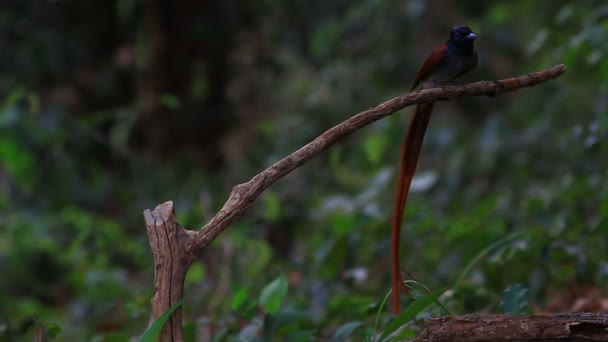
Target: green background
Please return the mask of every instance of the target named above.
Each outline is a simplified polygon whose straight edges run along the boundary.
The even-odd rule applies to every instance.
[[[141,211],[173,199],[180,224],[192,230],[202,227],[223,204],[232,188],[353,114],[408,91],[419,65],[434,48],[447,39],[450,26],[467,24],[476,32],[480,65],[462,81],[499,79],[524,74],[564,62],[569,71],[555,81],[493,98],[478,97],[437,104],[431,121],[404,220],[402,265],[430,290],[450,288],[439,300],[452,314],[498,312],[548,313],[581,310],[600,310],[608,273],[608,8],[604,1],[430,1],[416,0],[322,1],[165,1],[122,0],[98,1],[2,1],[0,18],[0,337],[4,340],[28,339],[42,327],[61,341],[121,341],[142,335],[148,323],[154,271]],[[188,273],[183,309],[188,340],[329,341],[339,326],[359,321],[353,340],[370,340],[376,318],[384,328],[392,315],[384,308],[378,316],[378,306],[390,288],[389,257],[390,218],[400,145],[412,112],[409,108],[358,131],[272,186],[249,211],[207,248]],[[418,317],[445,314],[438,306],[432,306]],[[412,321],[407,332],[412,336],[421,330],[421,320]],[[427,293],[417,286],[416,296]]]

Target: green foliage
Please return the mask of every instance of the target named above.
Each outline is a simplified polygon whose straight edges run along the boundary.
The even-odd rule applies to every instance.
[[[144,1],[89,2],[37,2],[26,0],[6,4],[0,16],[0,70],[0,273],[0,340],[29,340],[34,330],[44,326],[49,337],[70,341],[131,340],[148,324],[154,272],[141,211],[172,198],[181,226],[197,230],[221,208],[231,189],[351,115],[408,90],[419,65],[433,47],[445,39],[449,26],[466,23],[478,33],[479,67],[463,81],[508,77],[565,62],[569,72],[555,81],[495,98],[475,98],[439,103],[429,127],[404,219],[402,263],[422,290],[454,285],[435,306],[429,294],[410,303],[403,315],[392,321],[381,297],[389,288],[389,226],[400,147],[412,109],[382,120],[346,138],[270,188],[231,228],[221,234],[192,266],[186,278],[184,317],[189,340],[231,341],[236,340],[269,341],[325,339],[374,341],[406,322],[403,333],[413,337],[420,332],[419,317],[493,311],[520,313],[532,306],[547,311],[550,292],[560,296],[571,289],[607,286],[608,218],[608,104],[608,34],[603,1],[442,2],[442,16],[436,16],[437,6],[425,1],[256,1],[235,6],[193,6],[186,11],[167,5],[161,13]],[[571,303],[554,310],[566,311]]]
[[[337,342],[345,341],[345,340],[353,335],[355,331],[363,327],[364,327],[365,323],[360,321],[356,321],[352,322],[348,322],[337,328],[332,338],[332,341]]]
[[[26,187],[31,177],[31,173],[33,165],[33,157],[30,155],[28,150],[19,145],[18,141],[8,136],[0,138],[0,161],[4,166],[9,176],[13,177],[22,187]]]
[[[247,288],[242,288],[235,292],[231,304],[231,309],[236,312],[241,316],[249,320],[253,319],[255,317],[257,310],[257,305],[258,303],[257,298],[253,298],[251,297]]]
[[[185,286],[193,285],[202,282],[204,278],[205,270],[203,265],[199,263],[193,263],[188,270],[185,281]]]
[[[521,233],[517,233],[509,235],[504,238],[497,241],[482,250],[473,258],[470,261],[463,269],[454,287],[454,288],[458,289],[469,274],[472,269],[485,257],[490,253],[496,251],[504,245],[512,241],[521,236]],[[469,233],[472,234],[472,232]]]
[[[169,308],[169,309],[155,320],[149,327],[142,336],[139,341],[142,342],[152,342],[157,341],[158,336],[159,336],[162,329],[165,324],[169,319],[174,312],[182,305],[183,300],[180,300]]]
[[[52,322],[47,324],[47,337],[51,338],[49,339],[54,339],[59,335],[61,331],[61,327],[57,324]]]
[[[383,156],[383,151],[385,151],[387,146],[389,142],[386,136],[380,134],[376,135],[371,135],[367,137],[362,146],[367,158],[370,163],[375,165],[381,161]]]
[[[262,201],[265,208],[265,212],[264,215],[267,220],[272,221],[276,221],[280,217],[281,205],[280,198],[276,194],[271,191],[267,191],[262,197]]]
[[[511,314],[523,314],[527,313],[528,299],[528,289],[522,284],[517,283],[508,286],[503,293],[499,305],[501,309],[504,313]]]
[[[271,314],[278,312],[285,297],[287,293],[287,281],[284,274],[281,275],[265,286],[261,292],[259,298],[259,303],[262,308],[266,313]]]
[[[444,289],[433,292],[424,297],[418,298],[409,304],[402,313],[401,313],[390,322],[385,329],[380,338],[380,341],[389,341],[389,336],[390,336],[399,329],[406,323],[414,319],[419,313],[437,300],[445,291]],[[406,338],[408,332],[406,328],[406,331],[402,332],[390,339],[391,341],[394,340]]]
[[[181,105],[179,98],[174,95],[170,94],[165,94],[161,96],[160,97],[160,103],[167,107],[171,109],[178,109]]]

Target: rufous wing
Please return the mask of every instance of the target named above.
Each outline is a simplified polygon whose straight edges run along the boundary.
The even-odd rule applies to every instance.
[[[447,47],[444,43],[434,50],[429,56],[426,60],[421,67],[418,72],[411,90],[414,90],[423,81],[440,65],[445,61],[447,54]]]

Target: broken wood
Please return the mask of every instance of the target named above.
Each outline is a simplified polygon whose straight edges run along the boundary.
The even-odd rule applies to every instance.
[[[559,315],[502,315],[498,314],[450,316],[425,320],[426,330],[412,342],[481,342],[486,341],[490,342],[525,341],[608,341],[608,314],[602,313],[575,313]]]
[[[155,272],[153,296],[151,300],[152,306],[152,313],[149,325],[175,304],[183,298],[184,283],[186,274],[191,264],[198,255],[191,250],[193,231],[185,230],[177,223],[172,200],[159,205],[152,211],[148,210],[144,211],[144,215],[150,247],[153,255]],[[183,341],[182,316],[182,309],[178,308],[164,326],[158,338],[159,341]]]

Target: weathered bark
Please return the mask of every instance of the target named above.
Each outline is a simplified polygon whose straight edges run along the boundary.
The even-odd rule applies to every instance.
[[[155,271],[153,296],[151,300],[152,306],[152,314],[150,324],[176,303],[183,298],[184,280],[189,267],[197,255],[190,249],[194,232],[183,229],[176,221],[172,200],[157,206],[152,212],[148,210],[144,211],[148,237],[154,260]],[[170,319],[165,325],[159,337],[159,341],[183,341],[182,316],[181,308],[178,308],[172,315]]]
[[[575,314],[530,316],[526,315],[469,315],[446,317],[425,320],[426,330],[412,342],[477,342],[490,341],[494,342],[521,341],[608,341],[608,314],[598,313],[577,313]]]
[[[172,201],[166,202],[156,207],[154,211],[146,210],[144,213],[155,264],[154,296],[152,300],[153,311],[151,321],[156,319],[182,298],[184,279],[189,266],[208,244],[246,212],[259,195],[275,182],[330,147],[342,138],[349,135],[362,128],[407,106],[447,99],[484,95],[492,96],[539,84],[558,77],[566,71],[566,66],[562,64],[545,70],[517,77],[494,81],[483,81],[462,85],[428,89],[407,93],[361,112],[328,130],[306,145],[267,168],[247,182],[234,187],[227,201],[216,215],[204,226],[197,231],[184,230],[176,221]],[[160,341],[182,341],[181,308],[175,311],[169,323],[165,325]]]

